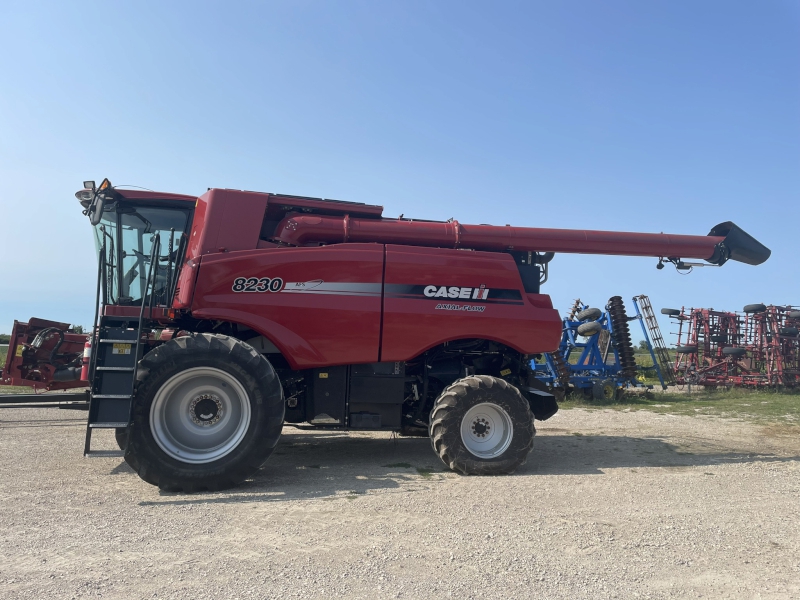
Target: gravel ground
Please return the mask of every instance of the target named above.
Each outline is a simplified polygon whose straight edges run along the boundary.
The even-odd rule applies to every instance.
[[[141,481],[114,451],[102,457],[82,458],[84,415],[49,409],[3,409],[0,413],[0,590],[1,598],[349,598],[800,598],[800,437],[795,430],[706,417],[680,417],[641,412],[566,410],[540,426],[535,448],[526,465],[511,477],[463,477],[444,471],[425,439],[393,438],[388,434],[309,432],[287,428],[275,454],[252,483],[226,493],[194,495],[165,494]],[[97,449],[116,450],[111,431],[95,434]]]

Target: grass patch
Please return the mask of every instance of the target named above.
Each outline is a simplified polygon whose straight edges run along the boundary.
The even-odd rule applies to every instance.
[[[0,386],[0,394],[13,394],[34,393],[33,388],[20,386]],[[0,370],[4,369],[8,351],[8,347],[0,347]],[[8,343],[2,341],[2,336],[0,336],[0,343]]]
[[[704,414],[731,417],[747,418],[756,421],[778,423],[800,423],[800,390],[752,390],[742,389],[722,390],[706,389],[691,393],[672,393],[652,392],[648,394],[625,394],[620,400],[587,400],[581,395],[571,395],[559,405],[563,408],[597,408],[623,410],[646,410],[663,414],[692,415]]]
[[[0,394],[29,394],[34,393],[34,389],[30,387],[20,386],[0,386]]]

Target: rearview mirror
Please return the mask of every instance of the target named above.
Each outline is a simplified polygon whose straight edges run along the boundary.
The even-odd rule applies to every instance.
[[[89,216],[91,224],[94,226],[98,224],[101,220],[104,209],[105,199],[104,195],[97,194],[94,203],[87,208],[90,212]]]

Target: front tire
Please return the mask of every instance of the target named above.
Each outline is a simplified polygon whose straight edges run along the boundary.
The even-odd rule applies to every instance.
[[[128,440],[128,427],[120,427],[115,429],[115,440],[120,450],[124,453],[126,449]]]
[[[430,417],[429,434],[434,451],[450,469],[465,474],[491,475],[511,473],[524,463],[532,448],[535,432],[533,415],[528,402],[515,387],[501,379],[483,375],[462,378],[446,388],[436,401]]]
[[[128,432],[126,460],[142,479],[167,491],[195,492],[205,490],[215,491],[235,486],[254,474],[268,458],[278,441],[283,424],[285,406],[281,385],[270,363],[249,345],[228,336],[207,334],[196,334],[172,340],[145,355],[139,366],[132,424]]]

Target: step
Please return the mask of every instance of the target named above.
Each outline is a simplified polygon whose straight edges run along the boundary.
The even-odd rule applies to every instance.
[[[97,341],[100,343],[116,343],[131,344],[136,342],[136,340],[134,339],[113,339],[107,338],[109,339],[101,339]]]
[[[85,456],[90,458],[117,457],[124,457],[124,452],[120,450],[94,450],[86,453]]]
[[[91,428],[105,428],[126,427],[129,420],[132,401],[131,397],[127,395],[98,394],[93,396],[89,412],[88,425]]]
[[[133,372],[135,368],[131,367],[111,367],[99,366],[95,368],[98,371],[102,371]]]

